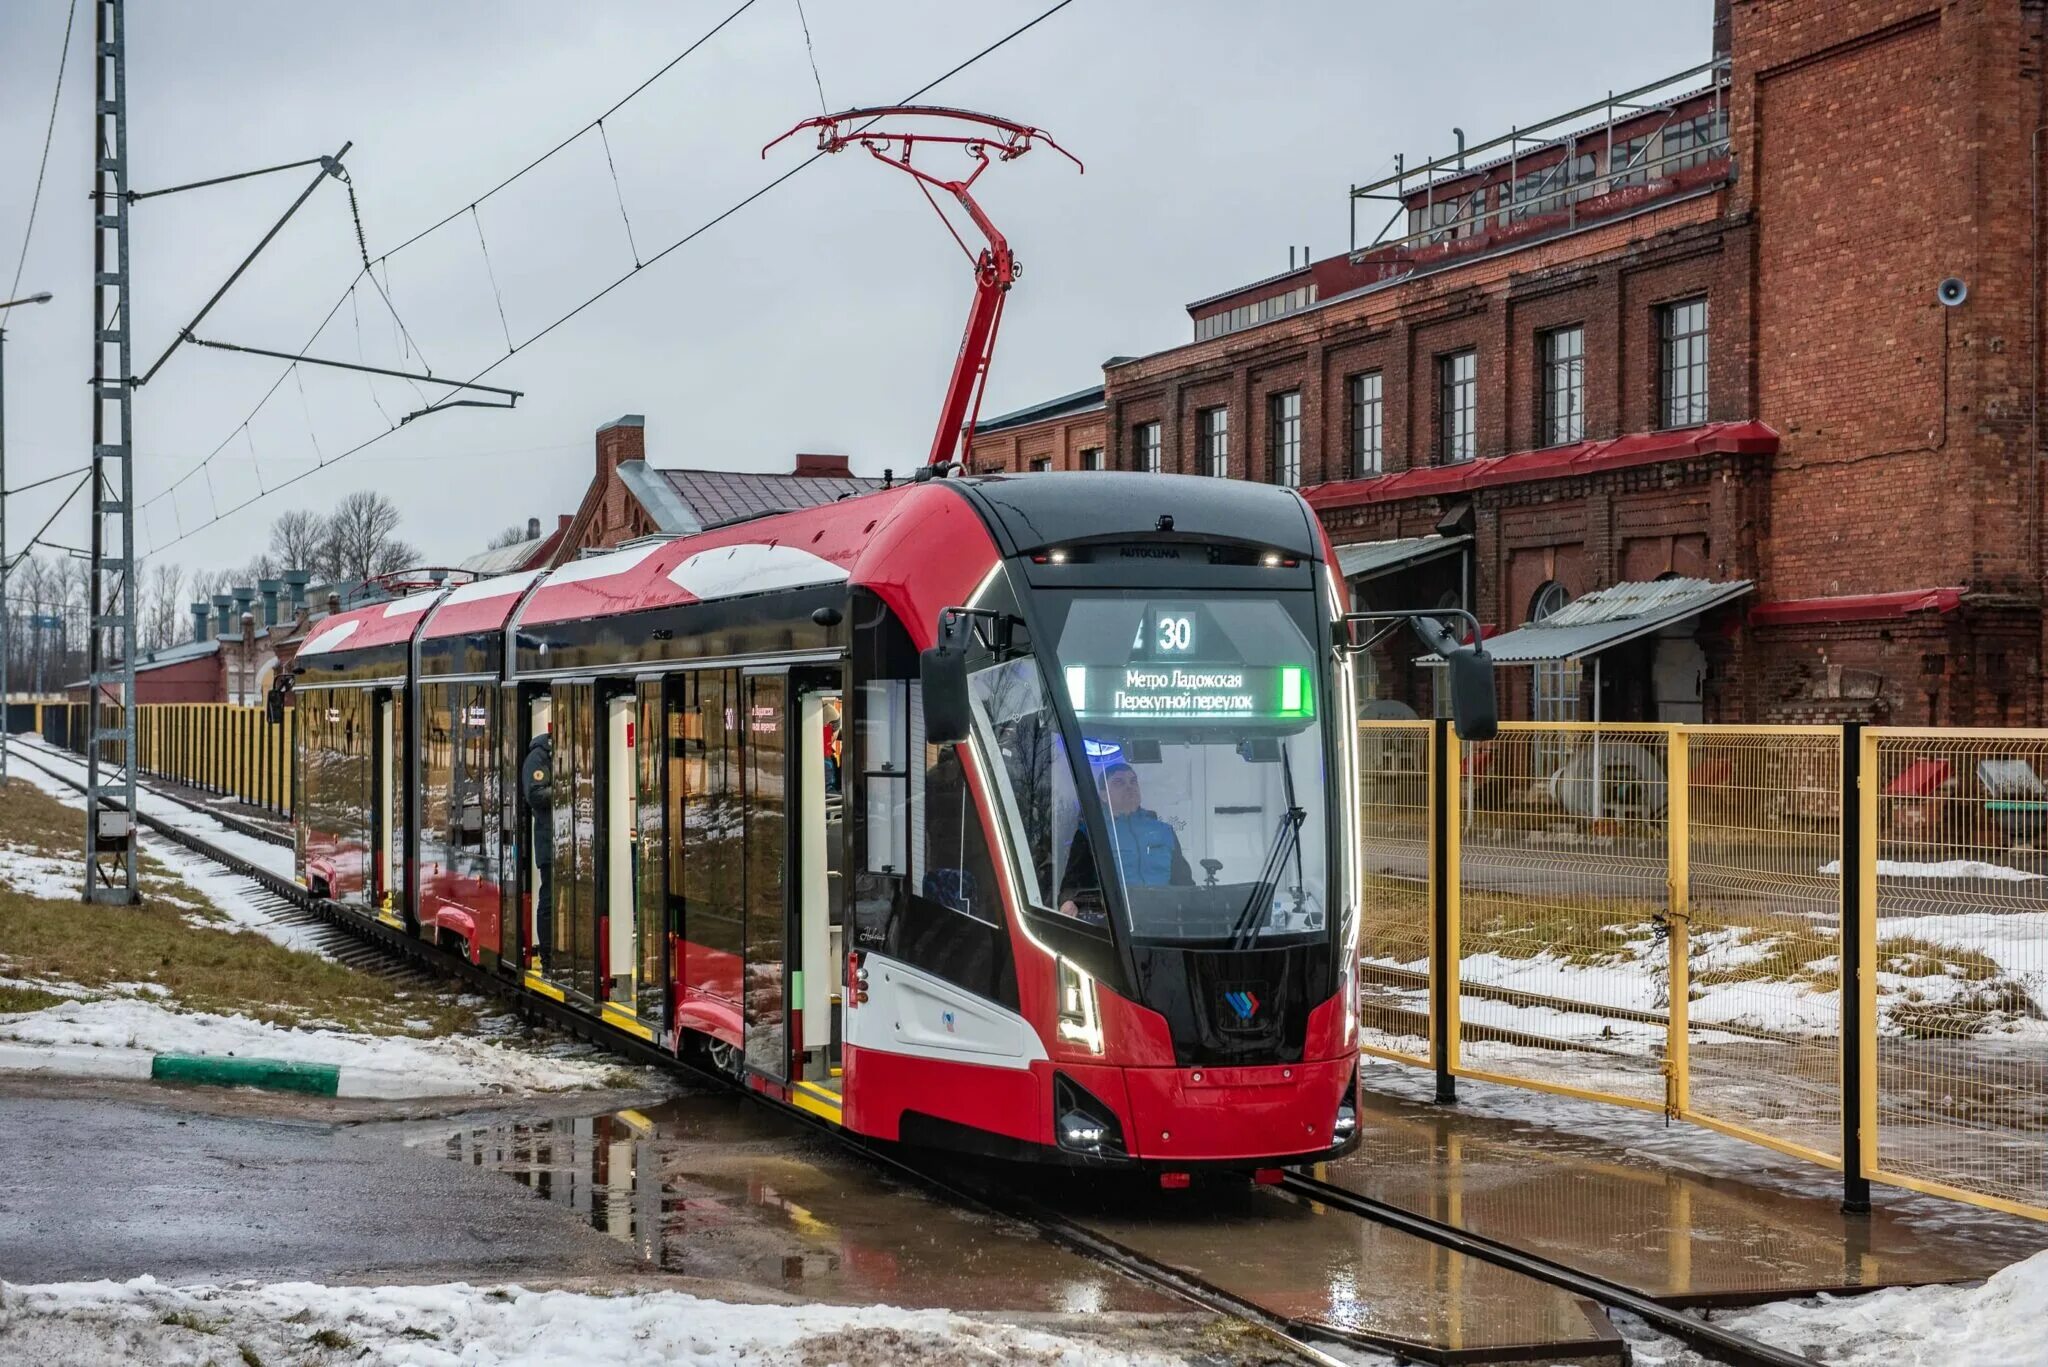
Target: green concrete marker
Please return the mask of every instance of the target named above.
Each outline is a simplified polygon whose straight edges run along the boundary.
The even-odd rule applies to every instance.
[[[332,1096],[337,1095],[340,1073],[339,1066],[277,1060],[198,1055],[159,1054],[153,1059],[151,1076],[154,1080],[202,1085],[240,1086]]]

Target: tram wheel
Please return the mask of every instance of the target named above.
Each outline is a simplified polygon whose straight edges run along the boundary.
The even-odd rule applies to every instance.
[[[735,1078],[741,1078],[744,1072],[743,1055],[737,1047],[720,1040],[708,1040],[704,1047],[705,1054],[715,1068]]]

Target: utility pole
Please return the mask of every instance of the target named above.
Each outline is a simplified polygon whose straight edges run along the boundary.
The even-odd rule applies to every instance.
[[[4,361],[5,328],[0,326],[0,788],[4,788],[7,778],[7,758],[6,737],[11,734],[11,711],[8,704],[9,691],[8,668],[11,645],[11,608],[6,592],[10,567],[6,555],[6,509]],[[49,303],[52,297],[47,291],[15,300],[0,302],[0,312],[19,305]]]
[[[89,690],[84,897],[89,902],[137,903],[135,744],[135,626],[130,261],[128,231],[129,185],[126,155],[124,0],[92,0],[96,10],[94,136],[94,334],[90,570],[87,629]],[[107,429],[110,406],[117,434],[110,442]],[[107,724],[110,701],[115,724]],[[119,659],[108,659],[110,643]]]

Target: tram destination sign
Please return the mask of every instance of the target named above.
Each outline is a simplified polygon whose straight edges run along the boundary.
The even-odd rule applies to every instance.
[[[1151,721],[1254,720],[1302,720],[1315,716],[1309,670],[1299,665],[1208,664],[1174,661],[1140,661],[1116,665],[1072,665],[1065,667],[1066,692],[1081,720]]]

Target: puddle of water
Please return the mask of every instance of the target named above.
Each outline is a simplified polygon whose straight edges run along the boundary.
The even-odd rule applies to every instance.
[[[1237,1294],[1284,1314],[1383,1342],[1391,1340],[1449,1350],[1481,1352],[1530,1346],[1584,1347],[1587,1361],[1609,1361],[1612,1354],[1597,1346],[1608,1332],[1579,1302],[1561,1291],[1353,1216],[1248,1185],[1188,1193],[1108,1194],[1071,1213],[1134,1249],[1191,1270]],[[1192,1195],[1194,1200],[1159,1199]]]
[[[1042,1242],[1033,1231],[984,1219],[890,1184],[874,1170],[740,1098],[693,1094],[650,1109],[585,1117],[498,1122],[445,1136],[444,1152],[452,1160],[505,1175],[634,1250],[650,1270],[754,1286],[821,1301],[975,1310],[1078,1313],[1182,1310],[1184,1305]]]
[[[1330,1181],[1406,1208],[1487,1234],[1661,1297],[1752,1299],[1885,1284],[1982,1278],[2048,1243],[2041,1226],[1958,1208],[1955,1221],[1918,1221],[1881,1206],[1866,1217],[1845,1217],[1834,1194],[1797,1195],[1738,1180],[1697,1176],[1604,1141],[1368,1093],[1361,1111],[1364,1141],[1359,1152],[1329,1167]]]

